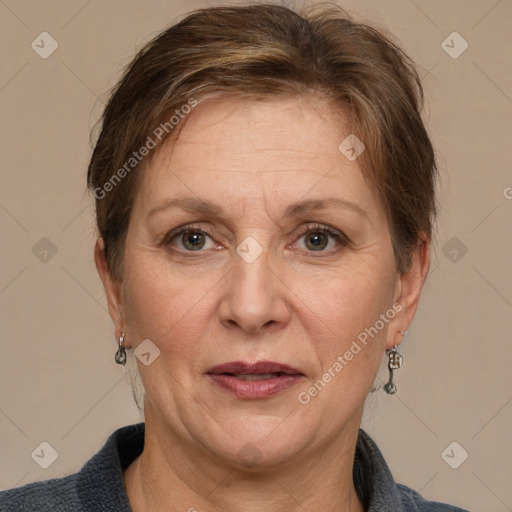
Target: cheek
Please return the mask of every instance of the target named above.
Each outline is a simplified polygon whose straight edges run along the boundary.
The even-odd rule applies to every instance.
[[[334,404],[341,399],[356,403],[361,402],[374,381],[380,365],[385,344],[388,322],[381,320],[392,305],[394,280],[392,270],[388,274],[382,270],[389,267],[382,262],[380,266],[369,263],[374,258],[368,258],[368,265],[348,266],[346,270],[340,270],[326,279],[312,284],[309,279],[296,280],[293,291],[304,301],[303,311],[299,313],[313,345],[317,362],[312,369],[311,396],[323,395],[316,404],[327,403]],[[389,321],[390,317],[384,317]]]
[[[174,267],[161,256],[156,257],[155,253],[142,251],[126,252],[124,298],[126,318],[132,335],[134,349],[143,339],[149,339],[159,347],[166,368],[175,371],[196,373],[197,367],[208,351],[216,347],[206,341],[214,339],[209,333],[216,308],[216,295],[223,273],[219,270],[199,273]]]
[[[350,337],[355,337],[366,328],[372,326],[379,317],[383,313],[392,305],[393,295],[393,280],[388,277],[392,274],[381,272],[372,265],[357,267],[347,265],[346,269],[332,272],[321,280],[315,277],[294,279],[293,292],[310,312],[311,323],[326,334],[331,333],[327,337],[332,341],[332,337],[346,339]],[[319,338],[318,343],[323,343]]]

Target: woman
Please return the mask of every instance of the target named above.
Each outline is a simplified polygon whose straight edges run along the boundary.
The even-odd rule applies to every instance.
[[[105,108],[102,129],[89,165],[88,184],[95,198],[99,235],[94,255],[120,344],[114,360],[123,365],[132,348],[145,390],[144,423],[118,429],[78,474],[30,485],[0,493],[1,510],[118,511],[434,511],[462,509],[424,500],[417,492],[395,483],[375,443],[360,428],[364,404],[384,356],[391,375],[383,390],[394,394],[393,371],[402,365],[398,348],[414,316],[429,267],[436,167],[433,150],[420,116],[422,91],[414,66],[396,46],[378,31],[352,21],[339,9],[313,11],[303,17],[275,4],[199,10],[151,41],[133,60]]]

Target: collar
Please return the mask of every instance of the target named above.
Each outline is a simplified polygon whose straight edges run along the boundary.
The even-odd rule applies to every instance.
[[[92,512],[110,510],[118,512],[131,512],[123,476],[124,470],[143,452],[144,444],[145,423],[140,423],[120,428],[110,435],[104,445],[83,467],[78,474],[76,491],[83,509]],[[399,489],[379,449],[366,432],[360,430],[357,439],[353,472],[355,486],[368,512],[405,512]],[[90,496],[93,489],[95,496]]]

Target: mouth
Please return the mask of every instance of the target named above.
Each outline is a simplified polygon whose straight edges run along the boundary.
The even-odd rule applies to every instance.
[[[208,377],[219,387],[241,399],[256,399],[267,398],[287,389],[295,385],[305,377],[303,373],[296,369],[285,364],[269,361],[261,361],[254,363],[246,363],[242,361],[235,361],[215,366],[207,371]]]

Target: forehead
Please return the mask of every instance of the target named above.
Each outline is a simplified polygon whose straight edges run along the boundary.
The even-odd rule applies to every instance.
[[[147,208],[153,203],[173,195],[187,194],[211,200],[218,199],[223,201],[235,198],[256,199],[264,194],[272,200],[294,202],[306,195],[313,198],[336,194],[345,200],[356,202],[364,209],[379,208],[377,201],[364,179],[357,161],[349,161],[339,150],[340,143],[349,135],[343,113],[331,103],[317,94],[259,101],[251,101],[242,99],[212,98],[200,103],[186,119],[177,136],[169,139],[160,147],[145,169],[137,200]]]

